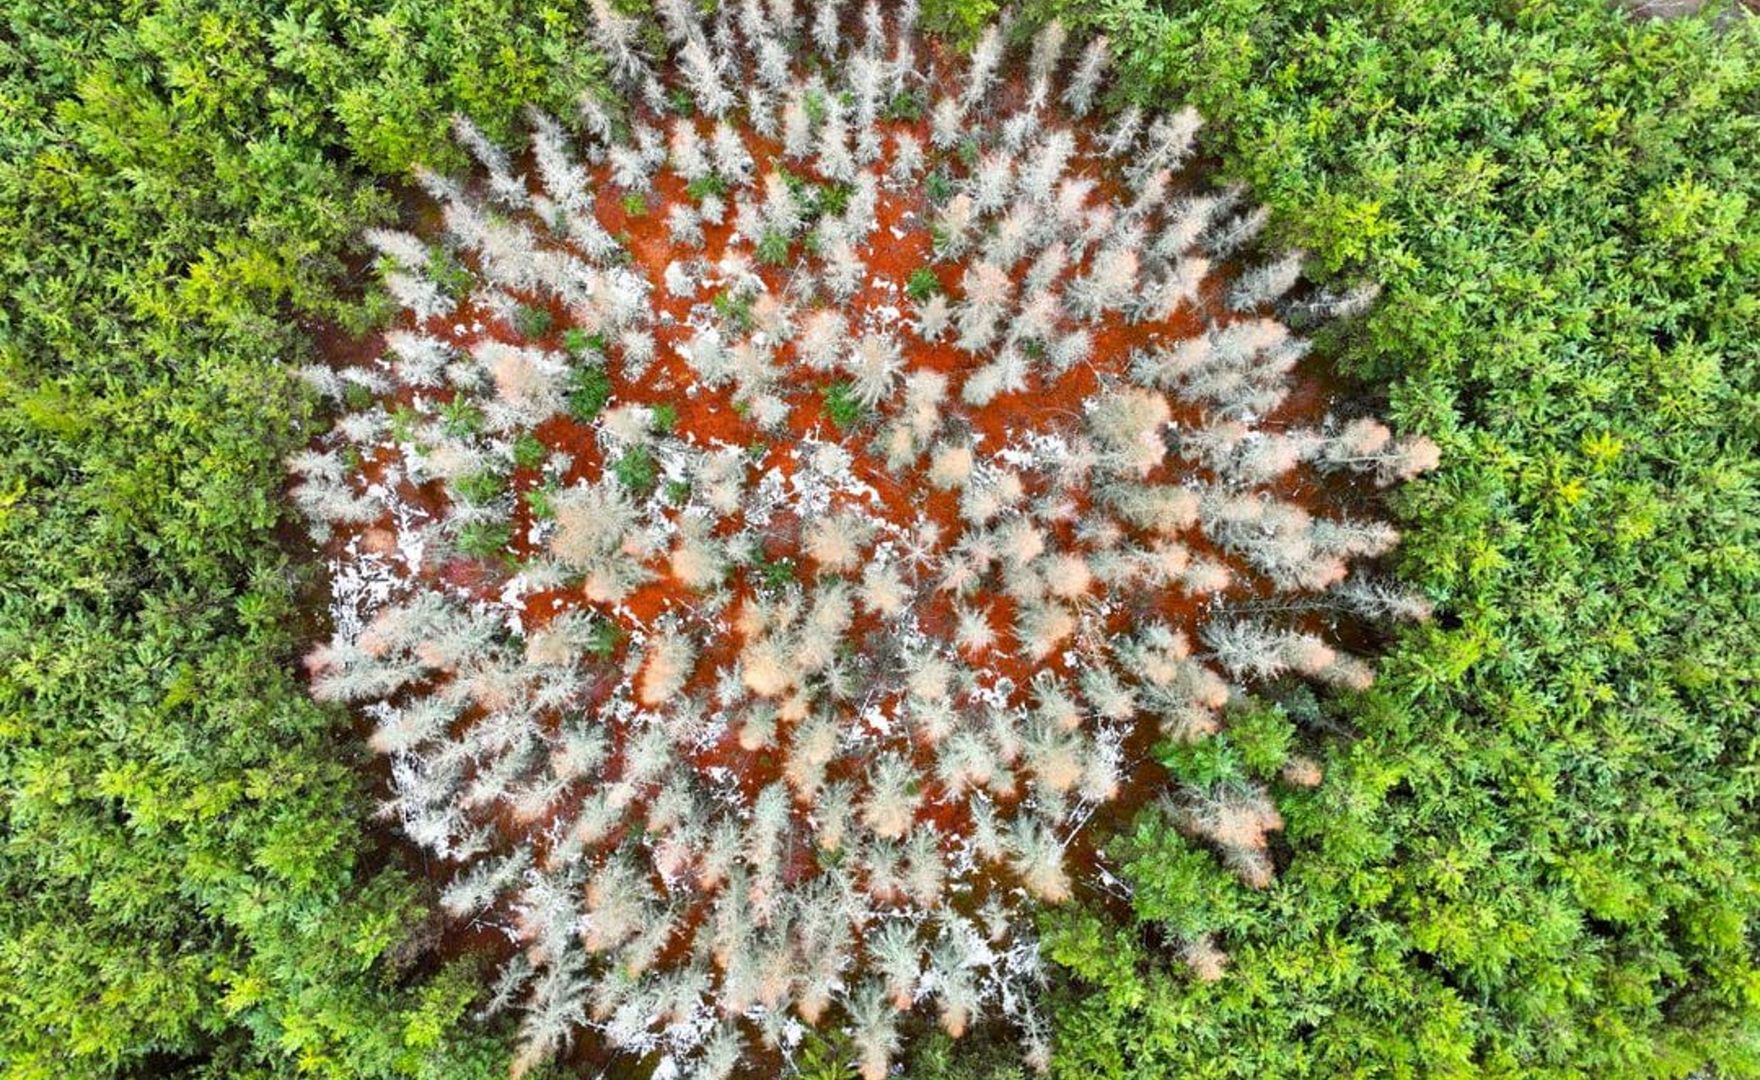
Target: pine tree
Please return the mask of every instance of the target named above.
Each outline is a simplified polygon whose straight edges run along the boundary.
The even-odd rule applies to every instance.
[[[864,33],[863,52],[869,54],[878,54],[885,44],[885,24],[879,0],[865,0],[862,11],[862,17]]]
[[[700,181],[709,177],[713,170],[694,120],[688,117],[675,117],[670,123],[668,145],[671,165],[674,171],[687,181]]]
[[[369,746],[378,753],[392,754],[412,751],[428,740],[444,736],[447,728],[457,718],[458,710],[435,698],[427,698],[387,709],[369,742]]]
[[[970,183],[970,189],[975,210],[981,215],[992,214],[1006,204],[1014,184],[1015,163],[1012,155],[1002,151],[990,151],[982,156],[974,169]]]
[[[1039,209],[1032,204],[1015,202],[995,224],[985,239],[982,250],[982,261],[994,264],[1009,270],[1026,255],[1032,244],[1039,217]]]
[[[1421,622],[1429,619],[1433,612],[1433,604],[1420,594],[1403,590],[1394,585],[1358,576],[1334,588],[1329,595],[1359,614],[1369,617]]]
[[[1273,678],[1292,668],[1311,674],[1322,670],[1332,662],[1334,653],[1316,638],[1275,629],[1243,621],[1222,621],[1212,620],[1203,629],[1203,638],[1218,663],[1233,674],[1262,679]]]
[[[660,706],[676,695],[690,676],[696,657],[694,644],[674,627],[663,630],[650,645],[638,687],[638,701],[650,707]]]
[[[587,573],[589,595],[606,598],[622,597],[651,574],[627,551],[637,532],[637,513],[620,486],[611,481],[568,489],[554,500],[553,508],[558,530],[550,542],[549,551],[565,565]]]
[[[1097,36],[1085,48],[1062,98],[1073,115],[1079,118],[1084,117],[1091,111],[1101,80],[1110,61],[1109,40],[1104,36]]]
[[[980,260],[967,267],[960,282],[965,295],[956,316],[961,348],[975,352],[986,348],[996,336],[999,322],[1012,295],[1013,286],[1005,269]]]
[[[798,203],[781,173],[777,171],[770,171],[763,179],[764,200],[763,207],[764,231],[778,233],[786,238],[797,234],[805,223]]]
[[[794,36],[798,31],[801,21],[796,6],[796,0],[768,0],[770,15],[778,35],[785,38]]]
[[[1374,671],[1360,659],[1339,652],[1330,664],[1314,673],[1322,681],[1356,691],[1364,691],[1374,684]]]
[[[836,572],[855,569],[860,565],[864,550],[871,541],[873,527],[861,516],[852,512],[840,512],[819,519],[809,527],[806,537],[806,553],[824,570]]]
[[[900,1011],[908,1011],[912,1004],[916,985],[921,976],[921,949],[914,926],[905,921],[889,921],[867,940],[867,947],[893,1007]]]
[[[512,174],[509,159],[501,148],[493,144],[469,118],[461,114],[453,114],[451,125],[454,137],[478,162],[489,175],[490,190],[497,199],[510,208],[524,208],[531,203],[524,176]]]
[[[1073,788],[1082,776],[1084,761],[1080,740],[1071,733],[1041,720],[1029,725],[1023,740],[1024,755],[1026,767],[1040,786],[1059,792],[1066,792]]]
[[[863,605],[876,614],[887,617],[895,616],[902,612],[911,598],[910,590],[892,563],[870,563],[864,568],[860,595]]]
[[[672,206],[668,211],[666,221],[668,235],[675,245],[686,248],[701,248],[705,242],[700,217],[694,207],[687,203],[680,203]],[[694,287],[689,290],[694,293]]]
[[[931,113],[931,143],[935,148],[944,150],[952,148],[960,142],[965,130],[965,115],[959,99],[951,97],[943,97],[937,101]]]
[[[524,849],[518,849],[493,860],[479,861],[469,872],[454,879],[441,894],[441,905],[450,914],[457,917],[482,911],[519,879],[530,865],[530,853]]]
[[[805,91],[798,83],[791,87],[783,107],[783,150],[785,158],[799,160],[811,155],[813,135],[811,116],[806,104]]]
[[[995,81],[1004,48],[1002,30],[999,25],[992,24],[984,30],[972,51],[966,73],[966,87],[960,99],[960,107],[963,112],[969,112],[983,104]]]
[[[754,46],[763,41],[772,39],[774,35],[770,25],[769,14],[761,0],[739,0],[737,7],[737,19],[739,29],[748,44]]]
[[[1420,435],[1405,437],[1395,442],[1377,458],[1375,475],[1377,484],[1385,486],[1411,479],[1435,469],[1440,464],[1440,448],[1432,441],[1426,437]]]
[[[1075,136],[1067,129],[1053,128],[1046,131],[1034,149],[1025,155],[1019,183],[1019,190],[1035,203],[1043,203],[1053,198],[1065,182],[1065,173],[1076,150]],[[1090,187],[1080,183],[1070,189],[1078,204],[1085,199]]]
[[[815,0],[812,28],[812,37],[815,46],[826,59],[834,58],[838,55],[840,40],[840,10],[842,6],[842,0]]]
[[[971,973],[974,963],[969,949],[964,945],[960,931],[955,929],[931,951],[931,968],[942,1028],[953,1038],[961,1037],[978,1014],[982,995]]]
[[[709,589],[721,582],[726,575],[729,565],[724,546],[707,533],[707,518],[683,518],[679,539],[669,559],[669,568],[673,576],[688,588],[695,590]]]
[[[843,849],[853,815],[854,786],[847,781],[838,781],[826,786],[824,794],[814,807],[815,827],[815,838],[820,848],[827,853],[835,854]]]
[[[608,0],[591,0],[590,6],[595,24],[594,44],[606,62],[612,78],[620,85],[627,87],[639,83],[643,76],[651,77],[646,59],[640,48],[640,26],[636,20],[618,12]]]
[[[1373,558],[1389,552],[1399,541],[1399,531],[1385,522],[1342,519],[1309,519],[1306,539],[1315,553],[1361,558]]]
[[[1102,461],[1115,470],[1144,476],[1164,459],[1166,450],[1161,433],[1170,419],[1171,411],[1166,399],[1160,395],[1134,388],[1103,391],[1094,401],[1087,416],[1088,428],[1102,448]]]
[[[424,272],[434,257],[424,242],[414,235],[400,230],[373,228],[362,232],[362,238],[383,256],[396,262],[406,271]]]
[[[1005,346],[998,354],[996,359],[980,368],[969,377],[962,388],[962,400],[971,405],[981,407],[989,404],[1001,394],[1024,392],[1027,388],[1027,368],[1024,354],[1011,346]]]
[[[1020,816],[1009,830],[1008,845],[1010,863],[1029,892],[1043,901],[1057,903],[1067,900],[1071,894],[1071,885],[1063,865],[1063,849],[1054,832],[1033,816]]]
[[[1203,125],[1202,117],[1189,105],[1172,114],[1161,116],[1151,123],[1146,133],[1148,145],[1145,154],[1137,160],[1135,170],[1139,177],[1147,176],[1160,169],[1179,169],[1192,153],[1197,133]]]
[[[402,384],[417,389],[432,389],[441,384],[445,366],[458,358],[444,340],[408,331],[393,331],[385,333],[385,345],[397,359],[391,367]]]
[[[1273,261],[1255,266],[1239,276],[1229,295],[1229,306],[1237,311],[1246,311],[1279,299],[1293,287],[1300,278],[1305,253],[1298,250],[1286,253]]]
[[[1137,105],[1130,105],[1118,113],[1111,125],[1102,135],[1105,155],[1117,159],[1123,159],[1130,155],[1142,130],[1143,118],[1142,110]]]
[[[620,145],[611,147],[607,155],[611,166],[611,179],[615,185],[629,191],[639,191],[645,187],[651,174],[650,166],[645,156],[634,146]]]
[[[714,127],[711,142],[711,150],[717,175],[742,188],[752,182],[754,161],[738,131],[725,120],[719,120]]]
[[[1054,17],[1042,27],[1034,36],[1029,67],[1030,78],[1037,83],[1048,83],[1054,76],[1056,67],[1068,37],[1067,31],[1060,20]]]
[[[862,984],[852,997],[849,1010],[853,1026],[852,1039],[857,1050],[857,1066],[864,1080],[884,1080],[889,1071],[891,1059],[901,1046],[896,1014],[881,986],[871,981]]]
[[[874,409],[890,394],[898,379],[903,366],[903,358],[898,342],[889,336],[870,333],[861,336],[844,364],[851,377],[851,396],[865,408]]]
[[[995,813],[995,805],[988,797],[974,796],[970,801],[972,850],[984,861],[991,864],[1002,863],[1006,854],[1005,845]],[[980,786],[988,786],[992,778],[991,773],[985,773]],[[1001,772],[1001,767],[997,766],[991,772]],[[994,754],[990,760],[994,761]]]
[[[837,364],[848,333],[848,326],[845,317],[833,309],[819,309],[808,314],[802,322],[800,335],[796,341],[795,346],[802,360],[815,369],[828,370]]]
[[[831,293],[841,300],[846,300],[857,292],[866,281],[867,266],[852,242],[843,232],[841,227],[834,231],[822,224],[819,230],[821,251],[825,261],[824,283]]]
[[[970,788],[983,788],[988,785],[1001,767],[993,750],[973,732],[954,732],[935,747],[935,774],[945,788],[956,795]]]
[[[734,106],[736,99],[723,80],[721,63],[699,35],[685,42],[677,55],[682,73],[690,86],[692,94],[703,111],[711,116],[719,117]]]
[[[1116,798],[1120,788],[1120,764],[1116,749],[1109,745],[1097,745],[1089,747],[1083,758],[1082,769],[1078,790],[1081,798],[1094,803],[1104,803]]]
[[[1086,594],[1093,584],[1093,574],[1085,559],[1075,553],[1063,553],[1051,557],[1045,566],[1044,575],[1049,592],[1060,599],[1074,600]]]
[[[860,813],[862,824],[876,835],[888,839],[902,838],[912,826],[916,809],[921,799],[914,769],[908,760],[896,754],[886,753],[877,759],[870,773],[868,790],[862,802]]]
[[[582,961],[568,953],[542,968],[526,998],[524,1015],[518,1031],[519,1048],[512,1062],[511,1073],[516,1080],[567,1045],[572,1031],[585,1021],[585,999],[588,982],[581,969]]]
[[[923,340],[929,342],[937,342],[946,331],[951,320],[951,313],[947,297],[943,294],[937,293],[921,304],[917,310],[916,334]]]
[[[1189,802],[1183,809],[1183,818],[1194,831],[1218,845],[1227,860],[1247,884],[1260,888],[1269,884],[1272,870],[1266,851],[1267,845],[1266,833],[1283,828],[1282,818],[1262,788],[1220,785]]]
[[[876,126],[886,82],[885,66],[878,54],[864,51],[851,58],[848,68],[848,79],[854,98],[854,128],[857,145],[857,159],[864,164],[873,163],[880,155],[881,142]]]
[[[900,131],[893,134],[893,148],[887,175],[896,189],[907,190],[915,185],[925,166],[924,148],[921,140],[908,131]]]
[[[1257,433],[1244,443],[1228,464],[1227,471],[1247,483],[1264,484],[1282,476],[1315,454],[1323,444],[1323,437],[1311,432],[1274,433]]]
[[[1120,309],[1137,288],[1139,261],[1136,251],[1123,247],[1114,247],[1101,250],[1094,259],[1089,272],[1072,283],[1070,289],[1072,308],[1077,317],[1092,320],[1105,312]]]
[[[853,181],[857,172],[857,164],[850,145],[850,131],[841,103],[828,96],[823,107],[825,115],[820,128],[817,145],[817,166],[820,173],[832,179],[845,182]]]
[[[908,30],[901,28],[915,18],[915,0],[908,0],[903,9],[899,11],[896,17],[901,29],[895,41],[893,56],[889,66],[889,92],[895,96],[904,94],[909,81],[919,70],[914,43]]]
[[[1307,299],[1289,304],[1288,317],[1293,326],[1305,327],[1330,319],[1345,319],[1353,317],[1368,309],[1380,295],[1380,284],[1370,282],[1341,292],[1331,289],[1323,289]]]
[[[1263,229],[1269,218],[1269,208],[1261,206],[1246,211],[1216,226],[1205,240],[1205,247],[1216,260],[1226,258],[1254,239]]]
[[[781,74],[780,81],[774,85],[763,82],[749,82],[744,88],[746,120],[754,132],[767,139],[775,139],[780,132],[778,115],[774,95],[781,87],[787,85],[789,74],[785,69]],[[766,49],[767,53],[781,48],[772,44],[772,48]]]
[[[779,875],[781,867],[783,835],[790,821],[790,797],[788,787],[780,780],[766,786],[753,802],[752,815],[747,826],[744,844],[746,862],[752,871],[754,904],[764,908],[780,898],[774,894],[780,884]]]
[[[1076,631],[1076,621],[1067,608],[1059,604],[1047,602],[1036,602],[1021,607],[1016,618],[1016,637],[1024,654],[1035,663],[1045,660]]]
[[[1192,563],[1179,577],[1179,584],[1194,596],[1208,596],[1212,593],[1220,593],[1234,582],[1234,575],[1228,571],[1228,567],[1213,559],[1192,559]]]
[[[675,46],[682,45],[688,41],[700,39],[702,35],[699,14],[693,0],[655,0],[654,8],[659,15],[668,40]]]

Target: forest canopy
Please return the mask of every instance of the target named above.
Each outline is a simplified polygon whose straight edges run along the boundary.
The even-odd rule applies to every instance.
[[[1293,1075],[1734,1076],[1760,1072],[1756,690],[1756,367],[1760,357],[1760,30],[1731,6],[1660,22],[1601,4],[1311,0],[1028,2],[1015,16],[1023,34],[1056,15],[1078,40],[1106,34],[1115,58],[1105,109],[1178,98],[1204,115],[1198,150],[1270,209],[1269,238],[1310,252],[1310,275],[1383,286],[1367,315],[1317,335],[1316,350],[1401,430],[1434,439],[1442,464],[1386,500],[1403,539],[1390,568],[1438,614],[1385,640],[1370,690],[1272,688],[1204,743],[1166,748],[1165,767],[1186,784],[1263,783],[1305,758],[1324,778],[1281,799],[1279,874],[1256,890],[1155,808],[1106,845],[1123,878],[1114,897],[1043,914],[1053,1076]],[[374,817],[384,783],[348,714],[310,699],[298,657],[320,626],[324,567],[302,556],[282,463],[319,431],[320,408],[294,371],[320,359],[319,330],[366,331],[384,318],[362,230],[396,225],[416,167],[463,169],[448,132],[455,113],[511,146],[528,105],[563,119],[608,73],[587,43],[596,4],[477,1],[342,3],[11,4],[0,44],[0,194],[5,245],[0,347],[0,1058],[17,1076],[504,1076],[514,1047],[512,1024],[477,1019],[489,977],[471,953],[436,955],[439,898],[418,858]],[[912,1044],[910,1076],[1013,1076],[1017,1049],[974,1035]],[[987,0],[930,0],[923,24],[965,48],[998,12]],[[803,1075],[846,1076],[847,1050],[829,1037],[798,1060]]]

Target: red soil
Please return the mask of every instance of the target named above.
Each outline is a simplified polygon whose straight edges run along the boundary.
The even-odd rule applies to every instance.
[[[670,241],[664,223],[668,208],[689,198],[679,177],[663,171],[645,192],[646,213],[631,214],[602,166],[593,174],[599,217],[611,234],[625,237],[635,264],[654,285],[656,356],[640,380],[627,379],[617,346],[608,350],[613,404],[643,403],[677,408],[677,433],[699,444],[770,445],[747,471],[748,480],[772,468],[793,473],[788,442],[765,434],[734,408],[731,391],[700,387],[679,354],[690,308],[708,297],[675,298],[658,282],[673,258],[719,259],[730,246],[731,224],[705,225],[702,250],[682,253]],[[984,451],[999,448],[1015,433],[1079,430],[1083,405],[1104,379],[1120,373],[1132,350],[1179,341],[1228,318],[1218,298],[1226,267],[1208,281],[1200,305],[1169,322],[1131,323],[1120,318],[1095,329],[1093,359],[1057,380],[974,409],[956,404],[960,381],[977,361],[948,343],[924,343],[901,322],[907,369],[930,368],[950,375],[950,406],[964,412]],[[921,191],[900,194],[882,186],[877,227],[862,250],[872,281],[842,307],[853,328],[882,306],[910,310],[900,288],[914,270],[930,265],[949,296],[958,296],[964,262],[934,262],[925,221],[930,209]],[[824,414],[819,393],[830,377],[809,377],[792,385],[789,436],[835,438],[855,454],[855,473],[881,496],[878,517],[902,529],[927,516],[949,539],[960,534],[957,493],[931,489],[919,476],[895,476],[871,449],[872,429],[840,435]],[[1140,722],[1127,740],[1120,792],[1070,845],[1068,867],[1076,881],[1088,880],[1100,862],[1087,838],[1106,835],[1096,824],[1126,820],[1163,787],[1164,778],[1148,752],[1161,734]],[[549,307],[554,327],[540,342],[526,341],[482,312],[468,309],[429,323],[424,331],[463,348],[486,337],[559,349],[571,316],[552,298],[522,295],[521,302]],[[1113,635],[1153,615],[1194,638],[1212,602],[1175,589],[1118,602],[1101,629]],[[776,750],[745,751],[733,732],[689,757],[699,769],[727,768],[748,798],[783,775]],[[1328,410],[1336,394],[1324,365],[1309,359],[1294,373],[1290,398],[1265,427],[1312,425]],[[566,482],[596,479],[607,468],[589,426],[559,415],[533,433],[548,448],[575,456]],[[1036,665],[1010,649],[1012,606],[999,592],[992,599],[999,642],[987,665],[1015,684],[1017,701],[1040,667],[1071,674],[1065,649]],[[485,600],[497,596],[508,570],[492,563],[455,558],[424,573]],[[662,612],[688,613],[694,596],[674,581],[665,578],[638,591],[625,604],[638,626],[651,625]],[[966,833],[970,825],[963,800],[946,798],[933,781],[926,786],[919,819],[948,836]],[[542,554],[530,540],[531,518],[523,495],[542,480],[538,469],[515,470],[512,562]],[[528,631],[586,602],[572,587],[526,595],[520,615]],[[714,637],[683,693],[702,694],[739,651],[738,635],[725,631]],[[1316,509],[1335,502],[1326,482],[1304,468],[1269,488],[1280,497]],[[1082,136],[1073,169],[1101,181],[1096,198],[1128,198]],[[1255,576],[1191,531],[1180,539],[1198,556],[1216,557],[1237,569],[1231,598],[1260,593]],[[947,595],[932,592],[918,600],[917,622],[932,633],[951,632],[955,613]],[[356,342],[328,333],[319,343],[337,364],[354,363],[383,347],[377,335]],[[817,864],[803,828],[787,832],[789,882],[814,874]],[[561,800],[546,820],[519,823],[506,811],[497,816],[509,836],[534,837],[552,820],[570,820],[579,800]],[[329,550],[338,555],[355,539],[380,547],[395,524],[388,519],[360,529],[339,531]],[[405,481],[399,498],[440,516],[446,500],[437,483],[416,488]],[[795,522],[770,536],[771,557],[793,557],[804,575],[810,563],[800,556]],[[758,177],[783,164],[777,144],[748,140]],[[1171,481],[1204,473],[1170,455],[1149,479]],[[958,906],[977,905],[990,889],[1014,889],[1012,878],[983,878]],[[879,640],[881,620],[863,613],[852,628],[850,641]],[[786,289],[792,271],[758,264],[754,267],[773,294]],[[1052,529],[1051,550],[1080,550],[1071,521]],[[1174,397],[1174,425],[1201,423],[1201,410]],[[830,778],[859,774],[868,763],[849,757],[835,760]],[[927,143],[928,124],[887,122],[887,131],[912,130]],[[384,463],[377,454],[362,466],[368,479],[382,479]],[[758,587],[741,572],[735,590],[742,602]],[[482,930],[460,927],[461,941],[484,945]],[[400,388],[388,404],[414,404],[414,393]],[[794,361],[792,344],[775,357],[786,371]],[[743,524],[736,514],[718,526],[724,536]],[[601,690],[608,695],[617,672],[607,664]],[[913,749],[925,766],[933,757],[919,738]],[[424,394],[433,403],[450,399],[449,390]],[[1042,483],[1028,476],[1028,498],[1038,495]],[[680,949],[691,935],[684,931],[673,942]],[[1066,270],[1066,282],[1086,267]],[[798,175],[802,162],[786,163]],[[1079,641],[1065,648],[1080,655]]]

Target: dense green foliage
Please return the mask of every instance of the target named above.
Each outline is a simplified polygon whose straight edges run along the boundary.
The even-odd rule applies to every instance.
[[[285,451],[300,441],[305,406],[288,373],[313,347],[288,313],[344,315],[334,294],[355,232],[391,212],[380,176],[446,151],[445,120],[455,107],[504,126],[522,100],[565,104],[593,75],[574,14],[507,2],[398,3],[373,4],[11,4],[0,48],[0,222],[5,252],[0,307],[0,1001],[0,1070],[18,1078],[135,1075],[501,1075],[506,1054],[497,1041],[457,1026],[480,989],[468,966],[412,982],[424,914],[416,885],[367,846],[368,791],[350,729],[310,703],[296,674],[297,582],[275,544]]]
[[[994,18],[999,6],[996,0],[926,0],[921,4],[923,25],[931,32],[946,36],[956,44],[969,45],[975,40],[982,28]]]
[[[1120,0],[1067,10],[1114,36],[1132,92],[1187,94],[1211,120],[1209,145],[1327,268],[1363,269],[1387,286],[1375,314],[1332,348],[1347,369],[1386,387],[1393,419],[1444,444],[1442,471],[1400,492],[1404,575],[1443,604],[1444,618],[1394,645],[1376,691],[1296,725],[1302,742],[1335,728],[1322,788],[1283,799],[1294,851],[1279,881],[1261,894],[1243,888],[1153,817],[1124,846],[1135,917],[1122,922],[1083,912],[1053,918],[1049,955],[1075,975],[1060,1009],[1057,1076],[1679,1076],[1712,1063],[1726,1076],[1760,1072],[1760,890],[1755,622],[1760,614],[1756,433],[1760,344],[1760,39],[1752,23],[1720,35],[1705,21],[1636,24],[1604,4],[1211,0],[1165,6]],[[1202,984],[1169,956],[1168,944],[1210,929],[1233,958],[1226,978]],[[1222,740],[1217,751],[1176,760],[1177,773],[1252,770],[1254,753]]]
[[[1328,271],[1366,272],[1387,286],[1377,311],[1327,351],[1387,392],[1394,417],[1444,444],[1444,469],[1400,494],[1404,573],[1443,604],[1443,619],[1394,643],[1375,692],[1314,711],[1301,701],[1175,769],[1269,774],[1286,749],[1325,750],[1326,784],[1284,796],[1292,858],[1271,889],[1249,891],[1152,815],[1123,843],[1133,914],[1064,913],[1050,921],[1060,1076],[1681,1075],[1712,1061],[1728,1076],[1760,1072],[1757,622],[1756,363],[1760,358],[1760,37],[1703,20],[1637,25],[1602,3],[1439,0],[1109,0],[1056,5],[1113,35],[1134,93],[1188,95],[1211,119],[1207,143]],[[296,674],[298,577],[275,547],[284,451],[301,441],[305,408],[286,371],[313,348],[296,318],[355,316],[341,289],[353,233],[393,212],[383,184],[420,158],[446,164],[445,115],[460,108],[497,135],[526,101],[558,111],[595,77],[580,4],[484,0],[70,4],[20,1],[0,42],[0,777],[0,1057],[10,1076],[499,1075],[506,1055],[488,1030],[462,1023],[478,981],[469,967],[422,968],[422,889],[362,828],[372,805],[348,726],[307,702]],[[1172,958],[1171,943],[1212,929],[1232,959],[1225,979],[1202,984]],[[928,1044],[913,1076],[988,1074],[984,1044]],[[925,17],[963,35],[991,12],[987,0],[929,0]]]

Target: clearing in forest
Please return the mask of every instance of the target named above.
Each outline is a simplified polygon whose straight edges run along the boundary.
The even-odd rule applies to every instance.
[[[1029,1061],[1045,1060],[1028,901],[1060,902],[1098,869],[1081,836],[1098,807],[1124,814],[1161,792],[1249,883],[1272,877],[1266,834],[1280,825],[1268,791],[1237,786],[1171,791],[1144,763],[1154,741],[1205,738],[1239,686],[1291,674],[1361,688],[1370,668],[1335,642],[1337,619],[1425,615],[1424,604],[1350,569],[1396,542],[1388,525],[1339,508],[1434,464],[1434,447],[1336,410],[1293,331],[1367,302],[1299,287],[1300,253],[1249,255],[1265,214],[1184,174],[1201,120],[1189,109],[1097,117],[1108,43],[1069,48],[1054,22],[1013,57],[993,27],[968,59],[946,53],[873,3],[857,18],[747,0],[703,21],[689,3],[661,4],[666,59],[647,54],[638,24],[601,5],[597,46],[632,108],[584,100],[576,134],[534,113],[529,156],[511,157],[461,118],[456,134],[482,168],[467,178],[421,177],[438,213],[415,232],[373,231],[387,288],[404,312],[361,361],[310,372],[343,411],[333,431],[293,462],[296,495],[334,562],[336,637],[309,658],[315,694],[361,703],[391,764],[390,811],[416,843],[455,867],[443,906],[512,943],[496,1001],[522,1009],[526,1064],[554,1053],[580,1031],[696,1075],[727,1076],[758,1041],[788,1052],[807,1024],[842,1024],[869,1078],[885,1074],[904,1012],[921,1007],[956,1035],[987,1011],[1018,1024]],[[1222,962],[1211,943],[1185,943],[1201,973]]]

